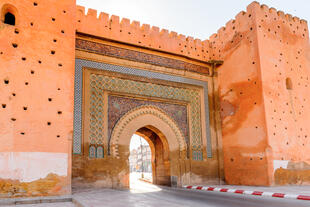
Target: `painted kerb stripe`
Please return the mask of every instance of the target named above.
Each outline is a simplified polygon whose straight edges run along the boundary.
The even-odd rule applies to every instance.
[[[190,186],[183,186],[183,188],[195,190],[210,191],[224,192],[228,193],[243,194],[259,196],[265,197],[284,198],[294,199],[310,201],[310,196],[304,195],[299,195],[280,193],[265,192],[259,191],[250,191],[237,189],[219,188],[204,186],[192,186],[188,185]]]

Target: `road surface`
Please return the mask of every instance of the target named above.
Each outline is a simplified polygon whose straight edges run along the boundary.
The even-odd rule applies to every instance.
[[[73,195],[78,201],[86,207],[125,207],[167,207],[165,206],[174,207],[249,207],[310,207],[310,201],[305,201],[280,198],[259,197],[250,195],[243,195],[215,192],[205,192],[182,189],[177,189],[166,187],[161,187],[146,183],[138,180],[137,174],[131,175],[131,190],[123,190],[101,189],[97,190],[91,189],[82,189]]]
[[[131,190],[96,189],[92,188],[84,189],[74,189],[73,197],[81,206],[88,207],[165,207],[241,207],[310,207],[310,201],[305,201],[289,199],[277,198],[261,197],[249,195],[242,195],[217,192],[199,191],[157,186],[139,180],[139,175],[138,174],[131,174]],[[68,202],[64,203],[44,203],[40,204],[18,205],[18,207],[75,207],[74,203]],[[4,206],[8,207],[12,206]]]

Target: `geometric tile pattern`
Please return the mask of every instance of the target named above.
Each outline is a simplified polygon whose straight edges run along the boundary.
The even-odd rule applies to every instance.
[[[104,140],[104,135],[103,137],[104,129],[104,111],[103,104],[104,106],[103,94],[104,96],[103,91],[99,90],[97,90],[96,82],[91,82],[90,85],[90,107],[89,112],[90,110],[89,131],[89,157],[92,158],[103,158],[104,156],[103,150]]]
[[[189,84],[202,87],[203,89],[205,114],[204,114],[206,122],[207,142],[206,150],[208,158],[212,158],[212,145],[210,132],[209,115],[208,92],[208,82],[189,78],[166,74],[134,68],[115,65],[79,59],[77,57],[75,64],[75,76],[74,109],[74,120],[73,153],[76,154],[82,154],[82,106],[83,74],[83,67],[87,67],[92,68],[97,70],[101,70],[115,72],[128,75],[133,75],[137,76],[144,77],[173,82]],[[197,160],[201,157],[200,151],[199,153],[193,152],[192,156]]]
[[[104,158],[104,150],[102,146],[98,146],[96,152],[96,157],[99,158]]]
[[[95,158],[96,156],[96,147],[92,145],[90,145],[89,148],[89,157],[91,158]]]
[[[135,51],[118,47],[113,46],[81,39],[76,39],[76,47],[80,50],[88,51],[89,52],[93,52],[101,55],[125,59],[137,62],[141,62],[154,65],[166,67],[173,68],[200,73],[208,75],[210,74],[208,67],[195,64],[184,61],[168,58],[152,54],[144,53],[140,51]]]
[[[95,81],[91,81],[90,84],[90,123],[89,130],[90,134],[89,137],[89,141],[91,145],[103,145],[104,141],[103,142],[104,124],[104,110],[103,106],[104,102],[103,97],[103,92],[102,90],[98,90],[98,84],[100,84],[100,82]]]
[[[198,160],[202,160],[202,146],[201,129],[200,92],[198,89],[179,88],[177,87],[161,85],[153,83],[147,83],[139,81],[124,79],[102,75],[96,74],[90,74],[90,82],[92,86],[96,86],[96,90],[101,91],[105,90],[123,93],[138,95],[153,97],[175,100],[185,101],[189,103],[190,111],[191,125],[190,123],[191,135],[191,144],[193,155],[193,159]]]
[[[74,116],[73,135],[73,153],[76,154],[81,154],[82,152],[82,138],[81,140],[82,134],[82,83],[83,77],[81,68],[76,65],[75,72],[74,92]]]

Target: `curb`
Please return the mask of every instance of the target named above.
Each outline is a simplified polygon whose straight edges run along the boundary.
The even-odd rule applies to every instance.
[[[16,198],[12,198],[0,199],[0,206],[7,205],[13,205],[30,204],[49,203],[69,202],[72,202],[72,196],[70,195],[66,195],[68,196],[56,196],[38,197],[33,197],[25,198],[27,197]]]
[[[196,190],[209,191],[222,192],[238,194],[242,194],[258,196],[270,197],[281,198],[297,199],[300,200],[310,201],[310,196],[304,195],[287,194],[283,193],[264,192],[260,191],[239,190],[237,189],[220,188],[205,186],[183,186],[183,188],[187,189]]]

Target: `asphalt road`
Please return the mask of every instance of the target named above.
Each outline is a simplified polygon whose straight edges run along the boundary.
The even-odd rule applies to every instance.
[[[305,201],[281,198],[257,197],[259,196],[244,195],[216,192],[204,192],[192,190],[181,189],[177,189],[166,187],[160,187],[143,182],[131,179],[131,191],[106,189],[95,190],[91,189],[78,192],[73,195],[78,201],[86,207],[98,207],[102,206],[115,207],[167,207],[165,206],[174,207],[306,207],[310,207],[310,201]]]

